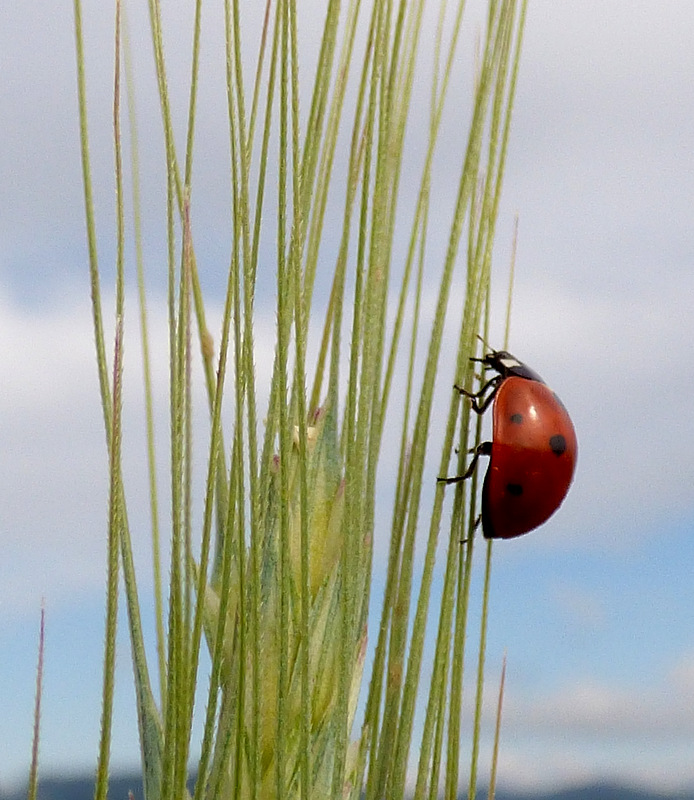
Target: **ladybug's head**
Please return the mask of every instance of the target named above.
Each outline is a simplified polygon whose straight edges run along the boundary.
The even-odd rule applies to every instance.
[[[539,382],[544,383],[543,379],[533,370],[510,353],[502,350],[503,351],[492,351],[480,359],[470,359],[484,364],[486,368],[495,370],[504,378],[515,376]]]

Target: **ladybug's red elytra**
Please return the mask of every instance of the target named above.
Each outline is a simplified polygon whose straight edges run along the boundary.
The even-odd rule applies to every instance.
[[[438,479],[448,484],[464,480],[472,475],[480,456],[489,456],[490,460],[482,491],[482,527],[485,538],[513,538],[531,531],[546,521],[562,503],[572,482],[577,458],[577,441],[573,424],[563,404],[537,373],[506,351],[492,351],[480,359],[471,359],[498,373],[475,394],[456,385],[457,391],[471,399],[473,410],[481,415],[493,401],[492,442],[482,442],[475,450],[472,460],[464,475]]]

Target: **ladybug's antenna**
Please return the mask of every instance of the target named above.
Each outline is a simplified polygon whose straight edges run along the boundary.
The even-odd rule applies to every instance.
[[[479,333],[476,336],[482,344],[486,351],[496,354],[497,351],[494,350]],[[474,362],[487,364],[486,356],[481,357],[483,358],[472,357],[468,360]]]
[[[494,351],[483,337],[478,332],[477,337],[479,340],[483,345],[485,349],[490,350],[494,353]]]

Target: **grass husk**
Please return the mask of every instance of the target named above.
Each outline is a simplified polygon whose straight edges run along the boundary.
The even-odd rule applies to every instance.
[[[415,796],[456,796],[460,782],[462,691],[476,528],[476,481],[455,487],[449,531],[443,532],[445,490],[434,478],[446,474],[456,445],[461,470],[472,438],[468,407],[452,391],[436,476],[425,467],[449,301],[460,272],[466,291],[458,334],[455,380],[471,387],[478,334],[486,324],[492,252],[525,16],[525,2],[490,0],[480,50],[468,133],[463,147],[444,256],[430,257],[434,164],[451,80],[462,59],[459,36],[465,3],[440,11],[433,33],[435,45],[425,145],[412,217],[406,221],[401,202],[403,170],[411,171],[407,142],[426,21],[423,2],[327,3],[307,115],[301,118],[299,4],[284,0],[265,5],[256,63],[243,64],[244,5],[226,0],[223,8],[232,218],[224,305],[215,348],[198,271],[192,205],[202,3],[195,4],[183,170],[177,157],[159,1],[148,4],[166,159],[167,281],[170,421],[169,584],[163,596],[152,384],[140,212],[133,76],[128,48],[121,45],[121,7],[116,3],[113,127],[116,183],[116,325],[112,367],[108,366],[89,153],[81,0],[74,0],[82,155],[95,339],[109,460],[108,592],[102,726],[96,797],[106,797],[112,714],[118,580],[121,571],[131,640],[146,799],[185,798],[190,768],[196,771],[195,798],[404,797],[409,767],[416,760]],[[159,693],[156,701],[147,661],[122,473],[122,420],[126,202],[123,187],[120,85],[122,52],[128,85],[139,312],[143,352]],[[378,624],[368,617],[374,572],[384,569],[374,557],[375,538],[384,536],[384,500],[378,486],[380,459],[393,417],[399,420],[399,457],[390,518],[390,544]],[[269,386],[259,386],[255,363],[259,286],[275,283],[275,352]],[[492,546],[487,544],[468,786],[471,799],[476,790]],[[203,379],[209,411],[205,476],[194,471],[194,382]],[[327,208],[333,197],[343,197],[341,227],[331,263]],[[203,646],[208,649],[210,669],[201,730],[193,725],[193,709],[208,678],[200,673]],[[422,681],[427,628],[438,620],[429,686]],[[435,560],[445,536],[441,607],[432,607]],[[363,708],[358,711],[369,629],[374,644]],[[418,700],[425,712],[417,759],[411,751]],[[324,316],[318,314],[317,275],[324,287],[327,269],[331,286]],[[395,253],[404,226],[408,236],[404,259]],[[197,485],[203,497],[200,518],[192,500]],[[309,363],[311,341],[318,342],[316,366]],[[437,233],[447,216],[435,205]],[[268,262],[266,239],[274,240],[274,260]],[[225,403],[231,407],[231,422],[222,422]],[[392,391],[403,374],[403,394]],[[433,315],[422,312],[433,297]]]

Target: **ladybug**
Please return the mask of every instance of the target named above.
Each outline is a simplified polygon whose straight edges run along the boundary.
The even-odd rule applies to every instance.
[[[489,539],[517,537],[534,529],[546,521],[562,503],[572,482],[577,458],[577,439],[571,419],[562,402],[535,371],[506,351],[492,351],[480,359],[470,359],[498,372],[476,394],[456,386],[457,391],[471,399],[472,410],[481,415],[493,402],[492,441],[482,443],[476,448],[470,465],[464,475],[438,479],[447,484],[454,483],[470,478],[480,456],[488,456],[490,460],[483,486],[481,519],[484,536]]]

